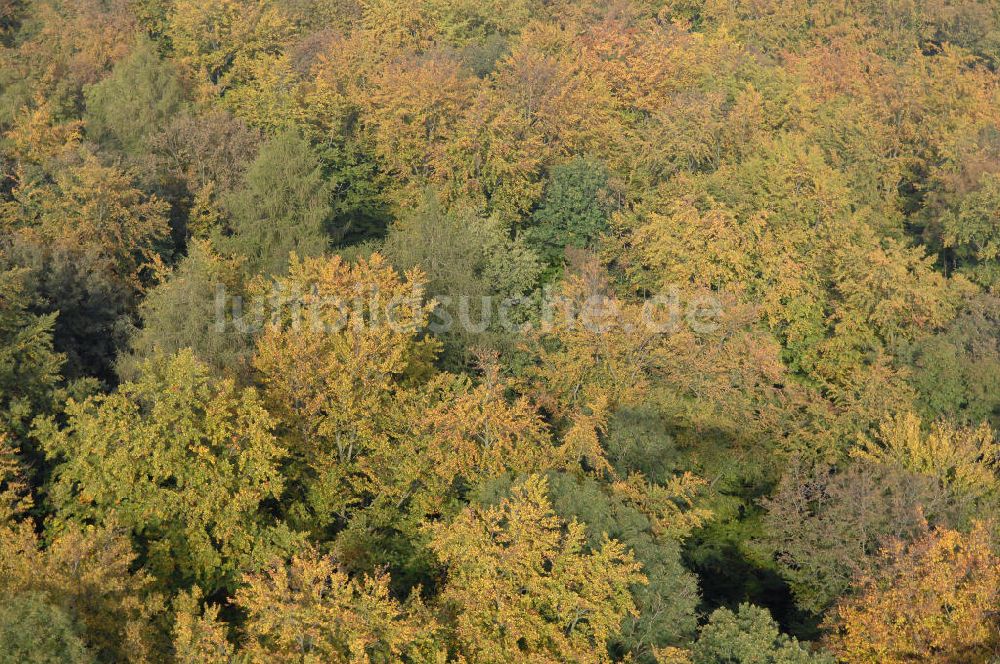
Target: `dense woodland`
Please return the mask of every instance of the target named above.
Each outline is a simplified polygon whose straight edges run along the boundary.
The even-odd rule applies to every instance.
[[[1000,3],[983,0],[0,0],[0,662],[412,662],[591,662],[681,663],[991,662],[1000,650],[1000,160]],[[653,301],[700,315],[666,327],[643,324]],[[380,318],[390,304],[405,315],[405,326]]]

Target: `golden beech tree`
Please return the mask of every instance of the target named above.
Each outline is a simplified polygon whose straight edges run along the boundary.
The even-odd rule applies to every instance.
[[[625,479],[612,484],[612,491],[620,496],[649,518],[652,533],[658,537],[671,538],[680,541],[686,538],[695,529],[704,525],[712,516],[712,511],[696,505],[696,500],[707,483],[689,472],[673,478],[664,485],[658,485],[649,481],[640,473],[632,473]]]
[[[148,360],[136,381],[121,385],[115,393],[66,404],[67,425],[60,429],[51,418],[38,423],[35,433],[50,459],[58,463],[50,486],[49,499],[61,509],[57,527],[79,521],[119,522],[145,544],[146,565],[165,583],[169,579],[195,581],[214,591],[232,584],[242,566],[270,557],[288,532],[272,523],[260,505],[279,496],[284,482],[277,465],[285,454],[272,433],[273,421],[253,389],[238,389],[231,379],[215,379],[189,349],[170,357]]]
[[[500,377],[498,367],[488,363],[479,385],[463,377],[436,372],[432,363],[440,344],[423,333],[434,304],[423,299],[423,276],[413,271],[401,278],[379,254],[350,265],[339,258],[292,260],[288,277],[276,280],[275,291],[283,301],[274,320],[260,333],[254,362],[269,405],[282,421],[282,435],[291,453],[289,469],[293,499],[292,514],[311,530],[328,528],[333,523],[347,521],[356,509],[369,509],[369,518],[397,518],[401,510],[411,514],[413,528],[426,514],[439,513],[454,496],[454,481],[474,483],[507,471],[522,473],[545,471],[557,461],[548,430],[533,405],[523,398],[510,401],[506,393],[513,386]]]
[[[362,11],[361,24],[367,34],[365,35],[371,46],[380,54],[406,49],[422,52],[433,44],[436,32],[429,11],[428,3],[419,1],[404,3],[398,3],[391,0],[364,0],[360,3]]]
[[[129,290],[139,290],[161,261],[156,249],[169,235],[167,216],[169,204],[153,195],[147,195],[137,187],[130,176],[117,168],[102,166],[94,155],[85,155],[82,163],[58,173],[55,184],[35,187],[29,186],[14,192],[25,234],[37,234],[46,244],[74,251],[86,249],[95,261],[115,280]]]
[[[301,126],[311,114],[318,114],[315,110],[309,111],[302,102],[302,93],[297,76],[293,69],[289,58],[283,54],[260,53],[241,61],[238,70],[233,72],[233,78],[238,76],[240,80],[225,93],[224,102],[236,116],[253,126],[272,133]]]
[[[51,180],[63,168],[74,163],[78,156],[84,122],[80,120],[61,122],[55,117],[57,110],[52,102],[39,96],[32,105],[23,107],[13,119],[12,126],[4,135],[8,142],[7,153],[17,163],[14,175],[19,188],[30,191],[34,185],[47,179]]]
[[[140,32],[140,26],[128,0],[83,0],[71,3],[43,0],[32,4],[24,22],[32,26],[16,49],[5,49],[2,57],[5,80],[15,82],[9,89],[5,104],[15,110],[36,95],[42,95],[64,109],[73,107],[77,96],[85,85],[95,83],[116,62],[128,54]],[[21,2],[9,4],[13,12]]]
[[[985,423],[977,428],[961,427],[944,422],[933,422],[927,432],[923,430],[920,418],[912,413],[905,413],[883,421],[874,439],[862,438],[859,445],[850,452],[852,456],[871,462],[896,464],[911,471],[932,477],[955,494],[974,499],[996,497],[1000,484],[996,473],[1000,465],[1000,443],[991,428]]]
[[[153,579],[146,572],[132,572],[136,557],[124,530],[112,523],[102,527],[71,527],[52,537],[44,548],[30,520],[0,524],[0,589],[4,603],[30,593],[40,593],[47,603],[65,611],[78,627],[90,651],[103,661],[142,662],[155,661],[155,652],[160,645],[154,621],[163,610],[162,596],[155,590]]]
[[[741,305],[726,294],[682,286],[661,292],[659,297],[647,300],[615,296],[602,266],[587,258],[579,270],[567,275],[549,321],[529,333],[526,346],[537,360],[524,374],[520,388],[551,415],[562,442],[560,450],[563,464],[583,462],[586,467],[603,473],[610,470],[601,445],[609,419],[622,410],[652,403],[681,427],[697,432],[708,427],[734,431],[733,440],[754,444],[773,437],[783,426],[781,411],[784,394],[774,386],[785,379],[777,345],[757,330],[754,310]],[[739,413],[754,412],[750,420]]]
[[[191,591],[183,591],[176,596],[173,603],[174,623],[171,632],[174,660],[179,664],[226,664],[233,661],[234,647],[227,639],[226,625],[218,620],[219,606],[213,605],[201,606],[201,591],[196,587]]]
[[[446,657],[436,635],[440,628],[419,597],[419,589],[403,604],[390,596],[388,575],[352,579],[339,569],[335,559],[307,551],[285,564],[277,564],[260,573],[245,577],[244,584],[236,593],[235,604],[248,615],[244,627],[245,645],[241,652],[250,662],[305,663],[372,663],[398,661],[421,662],[444,662]]]
[[[938,662],[986,662],[994,660],[998,646],[997,608],[1000,604],[1000,560],[993,551],[988,527],[980,522],[968,534],[947,530],[938,530],[911,544],[895,543],[884,551],[884,562],[876,572],[862,577],[855,583],[854,594],[842,600],[827,619],[831,631],[829,645],[842,661],[851,663],[884,662],[888,664],[917,661]]]
[[[224,90],[231,85],[232,71],[244,67],[258,55],[279,53],[284,41],[293,33],[294,27],[281,12],[278,5],[270,0],[211,0],[207,2],[182,0],[175,3],[169,16],[167,30],[180,61],[201,77],[203,94]]]
[[[300,260],[293,256],[287,277],[277,280],[273,288],[282,302],[273,319],[261,333],[253,363],[259,373],[267,401],[283,423],[295,475],[306,484],[313,497],[312,510],[320,510],[325,517],[345,514],[346,508],[366,496],[384,471],[378,460],[395,459],[391,435],[398,406],[406,402],[406,379],[429,371],[437,343],[419,336],[434,305],[424,302],[421,276],[414,271],[403,279],[378,255],[351,265],[337,257]]]
[[[587,261],[580,273],[567,276],[549,321],[544,321],[529,340],[530,348],[537,354],[537,361],[528,371],[522,389],[552,415],[563,434],[565,463],[584,461],[589,467],[602,472],[610,469],[599,442],[599,433],[604,430],[609,416],[620,407],[636,403],[648,393],[651,372],[662,352],[658,330],[643,322],[641,305],[623,302],[611,294],[607,279],[596,262]]]
[[[458,60],[440,54],[417,59],[407,59],[382,67],[372,82],[368,111],[376,140],[376,151],[392,173],[418,185],[433,178],[440,178],[441,164],[446,163],[447,138],[453,135],[465,108],[472,102],[473,79],[463,71]]]
[[[427,448],[430,466],[447,487],[456,477],[473,484],[510,471],[521,473],[540,472],[555,465],[553,445],[547,427],[532,404],[523,397],[509,404],[504,392],[512,387],[509,381],[501,379],[498,365],[487,365],[480,385],[473,385],[466,379],[450,377],[451,389],[425,413],[426,433],[431,440]]]
[[[543,192],[545,170],[571,156],[598,150],[615,128],[601,131],[606,125],[607,91],[599,78],[582,68],[566,33],[532,22],[509,56],[498,62],[488,85],[482,86],[449,142],[451,185],[460,187],[463,194],[483,197],[490,210],[506,223],[518,224],[539,200]]]
[[[338,258],[292,258],[287,277],[279,278],[273,286],[278,308],[261,334],[254,362],[269,400],[305,452],[318,453],[351,446],[351,442],[371,433],[371,429],[355,429],[366,419],[379,412],[392,395],[392,387],[410,371],[421,371],[419,364],[433,356],[434,341],[419,339],[418,332],[425,326],[433,304],[424,302],[422,277],[416,271],[401,279],[387,262],[377,254],[353,265]],[[268,284],[260,284],[261,295],[267,295]]]
[[[431,546],[445,567],[446,579],[439,598],[443,610],[455,620],[446,630],[457,651],[469,662],[608,662],[607,640],[618,632],[623,618],[636,612],[629,586],[646,581],[633,557],[618,541],[605,539],[600,550],[586,551],[584,526],[576,521],[564,523],[551,511],[545,478],[535,475],[514,489],[512,497],[493,508],[468,507],[454,521],[430,524]]]

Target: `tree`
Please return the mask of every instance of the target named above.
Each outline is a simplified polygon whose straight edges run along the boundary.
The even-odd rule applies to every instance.
[[[514,489],[512,497],[491,508],[469,507],[453,521],[430,524],[431,546],[445,567],[446,581],[439,600],[455,621],[447,630],[456,650],[472,662],[505,662],[514,660],[608,662],[607,642],[618,633],[622,619],[637,612],[629,588],[644,581],[640,566],[619,542],[605,538],[600,548],[584,552],[585,528],[578,522],[563,523],[551,510],[545,478],[534,475]]]
[[[54,467],[49,494],[52,506],[59,511],[59,523],[94,520],[102,524],[114,519],[134,533],[149,567],[162,582],[195,582],[212,591],[234,583],[242,566],[265,559],[287,541],[288,535],[263,512],[262,503],[279,497],[284,482],[277,465],[285,453],[272,434],[274,423],[252,389],[238,390],[231,379],[215,379],[189,349],[174,356],[147,361],[135,382],[125,383],[113,394],[66,403],[67,426],[61,428],[51,419],[40,422],[35,433]]]
[[[548,265],[559,265],[564,258],[565,248],[570,247],[577,249],[595,249],[600,236],[608,230],[611,207],[607,168],[599,161],[578,157],[567,163],[553,168],[540,203],[532,215],[531,225],[525,230],[525,236],[530,246],[534,247]]]
[[[254,361],[267,401],[287,430],[289,451],[318,471],[337,460],[345,473],[387,442],[381,427],[408,373],[424,374],[436,348],[434,341],[417,336],[426,324],[431,305],[423,301],[423,283],[421,273],[411,270],[402,280],[379,254],[351,265],[338,258],[292,258],[287,277],[277,280],[273,288],[284,299],[259,337]]]
[[[230,303],[244,298],[240,259],[226,259],[214,252],[208,242],[196,240],[190,244],[188,253],[162,283],[149,291],[139,308],[142,327],[132,332],[127,350],[118,356],[116,363],[117,374],[124,380],[134,380],[145,361],[159,354],[172,355],[189,347],[198,358],[216,370],[234,377],[245,376],[249,370],[249,357],[253,349],[250,331],[242,331],[230,316]]]
[[[169,230],[167,219],[167,204],[155,196],[148,196],[136,187],[129,174],[113,167],[102,166],[93,155],[85,155],[82,163],[58,174],[55,186],[19,191],[24,217],[23,225],[39,235],[51,246],[66,248],[84,248],[125,288],[137,290],[157,263]]]
[[[256,157],[261,138],[260,134],[224,110],[213,109],[200,113],[185,110],[171,118],[157,134],[149,139],[151,151],[158,156],[161,169],[172,178],[183,181],[188,192],[194,194],[208,187],[214,187],[217,193],[224,193],[236,189],[243,181],[246,169]]]
[[[472,102],[472,82],[455,58],[436,53],[421,57],[391,62],[377,71],[369,99],[369,110],[373,123],[377,153],[387,166],[387,170],[405,183],[413,183],[419,186],[443,178],[447,172],[449,139],[453,135],[464,110]],[[413,193],[412,187],[403,190],[404,195]]]
[[[355,579],[349,578],[331,557],[308,551],[292,558],[289,564],[278,563],[257,574],[245,577],[244,584],[236,593],[235,602],[247,615],[245,627],[246,645],[242,652],[253,662],[314,662],[355,663],[444,661],[445,652],[439,642],[437,632],[441,629],[415,592],[407,602],[401,604],[390,595],[388,578],[385,574]]]
[[[973,500],[980,500],[995,496],[999,487],[996,473],[1000,464],[1000,442],[987,424],[974,428],[956,427],[945,422],[933,423],[926,435],[922,429],[920,419],[910,412],[888,419],[882,423],[874,439],[863,439],[852,455],[872,462],[895,464],[910,471],[934,478],[941,486],[960,496]]]
[[[280,274],[287,269],[289,252],[294,252],[303,257],[321,255],[329,243],[327,224],[331,215],[331,183],[325,179],[318,159],[307,141],[292,131],[285,131],[264,144],[245,176],[242,188],[226,198],[223,204],[232,216],[232,235],[220,240],[220,247],[245,257],[250,273]]]
[[[138,155],[148,147],[148,141],[180,110],[184,100],[184,90],[172,64],[161,59],[153,42],[145,40],[139,42],[129,57],[117,63],[111,75],[85,90],[87,135],[99,142],[108,142],[130,155]]]
[[[549,495],[554,512],[564,521],[575,520],[586,526],[586,550],[598,550],[606,536],[619,541],[633,553],[647,579],[647,583],[634,583],[630,588],[638,614],[624,618],[620,635],[611,640],[612,653],[627,652],[641,661],[646,661],[651,653],[664,646],[684,644],[695,634],[697,623],[697,606],[700,600],[697,579],[684,565],[681,559],[681,544],[694,527],[701,524],[704,513],[696,508],[665,515],[663,510],[656,514],[643,512],[652,502],[641,498],[639,492],[660,489],[665,507],[688,503],[692,497],[684,491],[670,492],[674,488],[654,487],[633,480],[628,486],[614,485],[609,489],[593,478],[581,478],[568,473],[548,473]]]
[[[964,197],[956,209],[942,219],[943,246],[955,253],[955,261],[977,282],[988,288],[1000,283],[1000,219],[995,215],[1000,198],[1000,174],[990,173],[982,175],[979,189]]]
[[[135,296],[131,289],[123,288],[119,280],[108,272],[106,263],[97,255],[80,246],[48,245],[41,238],[16,236],[10,251],[11,265],[25,268],[25,281],[36,312],[53,316],[52,337],[53,349],[66,357],[62,372],[67,380],[95,377],[111,382],[113,378],[113,360],[124,340],[122,323],[128,316],[135,302]]]
[[[235,649],[228,640],[225,625],[218,620],[219,605],[207,605],[202,608],[200,589],[196,587],[190,592],[180,592],[173,602],[174,622],[171,633],[174,659],[178,664],[226,664],[232,661]]]
[[[795,639],[780,632],[777,624],[766,609],[745,603],[740,605],[736,613],[726,608],[721,608],[712,613],[707,623],[701,628],[699,636],[692,648],[692,664],[833,664],[834,658],[825,654],[813,654]]]
[[[475,353],[488,349],[511,350],[517,330],[526,318],[524,304],[535,285],[540,270],[534,251],[521,239],[511,240],[507,229],[494,218],[483,219],[461,206],[445,209],[434,191],[428,191],[422,206],[398,220],[391,228],[383,246],[386,256],[400,269],[418,268],[426,275],[428,295],[439,304],[432,323],[435,336],[443,342],[445,366],[457,368],[467,364]]]
[[[169,16],[167,32],[182,64],[188,67],[202,79],[202,95],[206,96],[225,89],[231,84],[232,70],[258,54],[272,54],[280,51],[283,42],[291,33],[293,27],[276,5],[265,0],[212,0],[208,2],[193,0],[182,0],[176,2]]]
[[[774,494],[762,501],[767,511],[758,544],[776,559],[781,573],[791,587],[798,606],[817,615],[823,612],[850,587],[853,579],[877,566],[879,549],[890,539],[911,540],[926,533],[927,523],[953,525],[961,519],[961,506],[934,480],[903,468],[882,464],[855,463],[839,470],[822,466],[812,469],[798,462],[787,470]]]
[[[148,662],[159,645],[154,622],[162,610],[162,598],[153,588],[153,579],[146,572],[132,572],[136,557],[124,532],[112,522],[102,527],[70,526],[58,533],[49,533],[48,544],[43,549],[31,521],[6,522],[0,528],[0,591],[6,611],[41,611],[49,630],[49,638],[60,638],[70,657],[81,655],[74,634],[85,644],[90,656],[76,661]],[[40,638],[46,632],[26,632],[22,623],[17,634],[18,638]]]
[[[47,602],[44,595],[25,593],[8,599],[0,610],[0,662],[7,664],[23,663],[28,664],[88,664],[93,661],[75,626],[63,610]]]
[[[496,34],[507,35],[516,34],[523,29],[540,10],[539,5],[533,0],[519,0],[508,5],[492,2],[481,3],[460,1],[454,3],[431,0],[431,5],[435,11],[446,14],[441,20],[443,32],[453,39],[466,39]]]
[[[874,389],[862,390],[873,366],[887,363],[890,349],[950,321],[968,284],[963,280],[949,281],[933,269],[933,259],[877,225],[879,220],[842,173],[828,164],[821,150],[801,135],[788,135],[742,160],[724,163],[712,174],[678,176],[620,221],[630,232],[624,252],[636,254],[634,262],[626,260],[626,268],[642,287],[659,290],[688,284],[730,292],[744,302],[755,302],[763,321],[782,343],[786,366],[822,390],[824,396],[838,402],[886,400],[885,409],[905,408],[909,397],[903,377],[892,371]],[[881,405],[862,415],[872,421],[883,414]]]
[[[11,444],[6,435],[0,435],[0,488],[0,524],[9,524],[17,517],[22,516],[32,505],[31,487],[25,474],[22,461],[19,457],[19,450]]]
[[[55,405],[53,392],[60,378],[60,371],[64,358],[54,351],[52,335],[55,315],[38,316],[29,312],[24,283],[25,269],[0,269],[0,419],[0,430],[10,430],[22,439],[26,436],[32,417],[49,411]]]
[[[922,337],[900,350],[899,355],[913,368],[910,380],[918,394],[917,405],[926,419],[942,418],[972,426],[988,420],[994,429],[1000,427],[1000,324],[1000,298],[983,293],[965,303],[960,313],[947,328],[935,334]]]
[[[612,468],[606,457],[607,426],[615,413],[643,405],[655,408],[670,425],[670,432],[705,450],[711,432],[726,432],[716,439],[732,455],[772,441],[786,425],[783,398],[798,398],[793,388],[783,393],[784,370],[776,344],[754,326],[755,312],[726,297],[703,291],[674,289],[649,300],[617,296],[608,272],[591,256],[578,257],[539,321],[525,336],[532,363],[522,371],[520,389],[551,415],[561,440],[565,458],[602,473]]]
[[[909,545],[899,542],[888,545],[883,552],[883,563],[874,571],[859,578],[853,586],[854,593],[841,601],[829,618],[828,625],[831,629],[830,646],[841,660],[848,663],[878,661],[891,664],[917,660],[931,662],[988,661],[998,648],[995,610],[1000,594],[1000,561],[993,552],[988,527],[978,523],[969,534],[945,529],[935,531]]]

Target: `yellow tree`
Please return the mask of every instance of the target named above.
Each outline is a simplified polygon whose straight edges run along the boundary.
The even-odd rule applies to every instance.
[[[544,319],[529,339],[531,349],[536,353],[537,361],[528,370],[523,388],[540,406],[552,414],[562,434],[564,463],[585,462],[589,467],[602,472],[610,470],[599,441],[599,433],[603,431],[611,414],[618,408],[635,403],[648,392],[651,372],[662,350],[659,331],[652,325],[644,324],[641,305],[623,302],[612,294],[604,272],[596,262],[587,259],[578,273],[567,276],[552,309],[544,314]]]
[[[447,629],[456,649],[468,662],[608,662],[607,640],[618,633],[624,617],[637,613],[629,586],[645,582],[640,566],[618,541],[605,539],[600,550],[585,550],[585,527],[574,520],[567,524],[556,517],[547,498],[547,481],[538,475],[530,477],[499,505],[491,508],[469,507],[453,521],[428,525],[432,538],[431,546],[445,567],[446,581],[439,597],[442,609],[455,620]]]
[[[226,625],[218,620],[219,606],[214,604],[201,607],[201,591],[196,587],[191,591],[184,591],[178,594],[173,603],[174,621],[171,633],[174,661],[178,664],[226,664],[233,661],[234,648],[227,638]]]
[[[32,506],[32,498],[30,494],[30,488],[26,480],[18,455],[18,450],[11,445],[5,433],[0,433],[0,486],[0,524],[8,524],[17,516],[21,515]]]
[[[874,438],[862,438],[858,447],[851,451],[851,455],[875,463],[895,464],[912,471],[935,478],[941,485],[960,495],[974,499],[995,496],[1000,484],[996,474],[1000,466],[1000,444],[991,428],[985,423],[978,428],[960,427],[944,422],[935,422],[924,432],[920,418],[910,412],[886,419]]]
[[[535,408],[527,399],[522,397],[510,404],[504,393],[513,387],[510,381],[502,380],[497,364],[486,365],[483,378],[477,386],[466,378],[446,377],[451,384],[425,412],[423,419],[426,424],[424,432],[430,439],[427,448],[430,466],[446,487],[457,478],[472,484],[512,471],[518,473],[542,472],[555,464],[552,441],[546,426]]]
[[[162,599],[154,589],[153,578],[144,572],[132,572],[136,557],[125,532],[113,523],[103,527],[72,527],[53,537],[44,548],[30,520],[0,524],[0,593],[5,604],[17,597],[40,594],[48,604],[63,610],[79,628],[89,650],[103,661],[140,662],[154,661],[160,645],[153,622],[163,610]]]
[[[423,283],[416,271],[401,279],[379,254],[351,266],[337,257],[300,260],[293,256],[287,277],[278,279],[273,286],[279,307],[260,336],[254,361],[268,402],[286,427],[288,447],[293,454],[293,475],[306,483],[318,520],[324,523],[364,497],[386,469],[375,460],[393,456],[391,437],[394,407],[406,401],[404,383],[408,375],[427,373],[437,343],[419,336],[434,305],[423,301]]]
[[[440,179],[446,172],[447,157],[446,149],[466,108],[471,104],[474,79],[464,72],[457,59],[439,55],[405,59],[381,67],[372,82],[367,111],[376,142],[376,151],[392,173],[417,186],[433,179]],[[415,192],[412,187],[406,191],[411,197]]]
[[[31,29],[21,31],[17,38],[17,48],[8,48],[0,55],[6,80],[13,84],[5,86],[5,111],[18,109],[36,96],[48,98],[57,108],[70,109],[80,102],[78,96],[85,85],[95,83],[119,60],[128,55],[141,31],[131,3],[127,0],[85,0],[69,3],[51,0],[30,3],[21,25],[31,25]],[[19,2],[7,5],[14,8]]]
[[[143,543],[146,565],[163,581],[198,582],[213,592],[235,582],[239,568],[270,556],[288,534],[263,511],[262,502],[279,497],[284,481],[277,466],[284,453],[272,433],[274,423],[253,389],[238,389],[232,379],[216,380],[188,348],[173,356],[147,361],[135,382],[123,383],[115,393],[66,404],[66,426],[60,429],[51,418],[38,423],[35,433],[54,466],[48,495],[59,512],[56,526],[89,521],[104,523],[117,520]]]
[[[780,394],[774,385],[782,383],[783,370],[775,343],[755,329],[754,311],[721,293],[681,285],[647,300],[615,296],[601,266],[589,259],[566,277],[549,313],[529,336],[527,347],[533,352],[536,362],[525,372],[521,389],[552,416],[562,440],[562,461],[568,464],[583,461],[586,467],[602,472],[609,470],[601,445],[609,420],[624,409],[654,404],[681,428],[690,428],[694,433],[707,428],[732,431],[732,440],[754,443],[769,438],[781,425]]]
[[[444,662],[444,652],[437,641],[438,624],[420,601],[418,590],[403,604],[390,596],[388,575],[382,574],[353,580],[339,569],[335,560],[308,550],[285,564],[277,564],[258,574],[248,575],[235,597],[235,604],[248,614],[244,629],[245,645],[240,653],[252,662],[299,663],[348,663],[353,664],[403,661],[420,662]]]
[[[526,216],[543,194],[545,170],[575,154],[598,153],[615,130],[607,125],[608,92],[601,77],[582,67],[573,41],[568,33],[535,21],[523,33],[509,56],[499,61],[487,85],[482,85],[449,142],[447,167],[451,175],[451,185],[461,188],[461,193],[481,196],[484,203],[506,223],[516,223]]]
[[[884,551],[884,563],[876,572],[862,577],[854,585],[855,594],[841,601],[827,620],[832,630],[828,643],[841,660],[850,663],[883,662],[889,664],[917,661],[936,662],[991,662],[999,646],[996,614],[1000,601],[1000,559],[993,553],[988,527],[978,523],[969,534],[948,530],[936,531],[907,547],[902,543],[893,544]]]
[[[245,66],[259,55],[279,53],[285,40],[293,33],[294,28],[275,3],[268,0],[181,0],[175,3],[168,20],[168,33],[180,61],[202,78],[204,94],[228,88],[233,71]]]
[[[31,232],[37,232],[46,243],[74,251],[84,249],[118,282],[131,289],[140,289],[143,282],[160,263],[156,245],[168,238],[169,228],[167,220],[168,204],[154,195],[147,195],[137,188],[128,174],[113,167],[102,166],[95,157],[88,155],[80,165],[58,173],[55,185],[16,193],[26,215],[32,222]]]

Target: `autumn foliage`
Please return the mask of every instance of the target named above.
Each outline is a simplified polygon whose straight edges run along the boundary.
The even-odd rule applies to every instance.
[[[1000,540],[1000,8],[996,0],[409,0],[0,0],[0,661],[131,662],[687,663],[984,662],[1000,657],[997,558]]]

